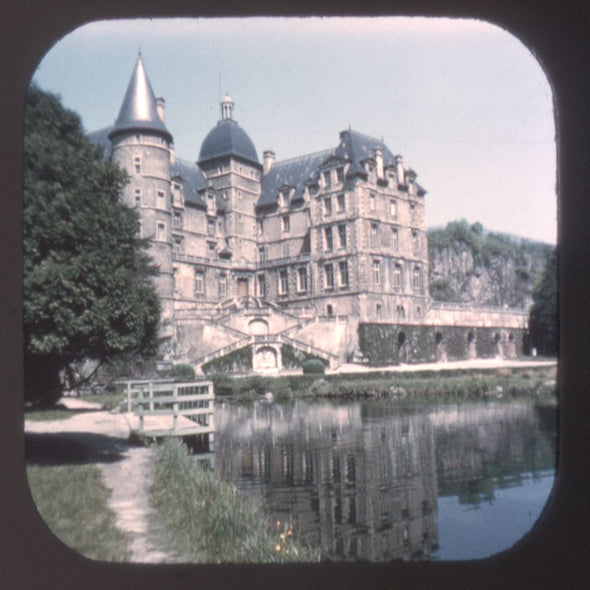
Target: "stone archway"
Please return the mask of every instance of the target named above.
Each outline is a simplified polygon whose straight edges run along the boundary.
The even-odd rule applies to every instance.
[[[270,372],[277,371],[279,368],[279,353],[273,346],[263,346],[255,350],[253,357],[253,371]]]
[[[264,319],[259,318],[255,318],[248,323],[248,333],[254,335],[269,335],[269,326],[268,322]]]

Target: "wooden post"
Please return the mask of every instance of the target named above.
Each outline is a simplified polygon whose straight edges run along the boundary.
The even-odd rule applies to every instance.
[[[173,399],[174,397],[173,406],[173,412],[174,410],[173,419],[173,431],[175,432],[177,431],[178,421],[178,387],[175,383],[173,386]]]
[[[127,383],[127,412],[130,413],[131,411],[131,383],[129,380]]]

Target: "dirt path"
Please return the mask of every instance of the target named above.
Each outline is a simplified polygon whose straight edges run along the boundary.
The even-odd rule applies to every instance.
[[[158,531],[161,527],[158,515],[149,502],[149,488],[153,478],[154,451],[150,448],[129,445],[130,428],[123,415],[104,411],[97,411],[97,405],[73,398],[64,398],[63,403],[67,408],[82,412],[62,420],[40,421],[25,421],[25,432],[33,436],[58,435],[73,442],[84,449],[89,459],[95,461],[101,470],[106,487],[112,490],[108,504],[115,514],[117,526],[122,530],[130,534],[131,561],[139,563],[168,563],[178,561],[173,555],[167,553],[157,546]]]

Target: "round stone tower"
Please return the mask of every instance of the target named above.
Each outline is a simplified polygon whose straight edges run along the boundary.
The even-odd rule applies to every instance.
[[[161,270],[154,281],[162,304],[162,319],[172,318],[173,312],[174,281],[172,259],[170,172],[172,137],[164,122],[163,99],[156,99],[145,70],[141,54],[139,56],[116,121],[109,135],[112,146],[112,160],[129,173],[130,180],[123,190],[122,202],[129,207],[134,207],[139,211],[141,236],[150,240],[150,254]]]

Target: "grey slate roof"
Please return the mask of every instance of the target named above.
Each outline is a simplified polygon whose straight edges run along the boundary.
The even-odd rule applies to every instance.
[[[183,181],[183,193],[185,201],[196,206],[205,208],[206,204],[200,192],[208,187],[209,185],[200,168],[196,164],[175,157],[175,161],[171,165],[171,172],[172,178],[180,176]]]
[[[173,138],[158,115],[155,96],[145,70],[141,56],[139,56],[125,95],[119,114],[111,134],[123,131],[153,131],[163,134],[170,142]]]
[[[201,146],[198,161],[200,164],[219,157],[230,155],[240,157],[251,163],[259,165],[259,161],[257,153],[253,143],[245,131],[232,119],[222,119],[217,124],[206,136]]]
[[[334,155],[335,149],[330,149],[287,160],[274,163],[270,171],[262,177],[261,184],[261,196],[256,206],[261,207],[274,204],[278,199],[279,190],[284,186],[288,186],[295,189],[293,200],[301,199],[303,194],[306,183],[317,179],[319,173],[318,171],[321,164]]]
[[[332,158],[337,158],[350,163],[347,176],[361,175],[366,177],[366,172],[362,163],[366,160],[374,158],[374,151],[377,146],[381,148],[385,167],[395,166],[395,157],[383,141],[378,139],[349,129],[340,133],[340,144],[335,148],[283,161],[275,162],[268,174],[263,175],[261,185],[261,196],[256,206],[261,207],[273,205],[278,201],[279,191],[284,185],[295,189],[294,200],[302,197],[305,184],[318,178],[320,173],[320,166]],[[423,191],[422,187],[418,188]]]
[[[102,147],[103,151],[103,156],[106,161],[110,158],[111,150],[111,142],[109,139],[109,135],[113,128],[113,126],[109,126],[90,133],[87,136],[89,140],[93,145]]]
[[[341,132],[341,140],[335,154],[352,162],[350,167],[354,167],[355,171],[362,171],[363,169],[360,163],[366,160],[374,157],[374,151],[376,147],[381,147],[385,167],[395,165],[395,157],[383,141],[373,137],[351,130]]]

